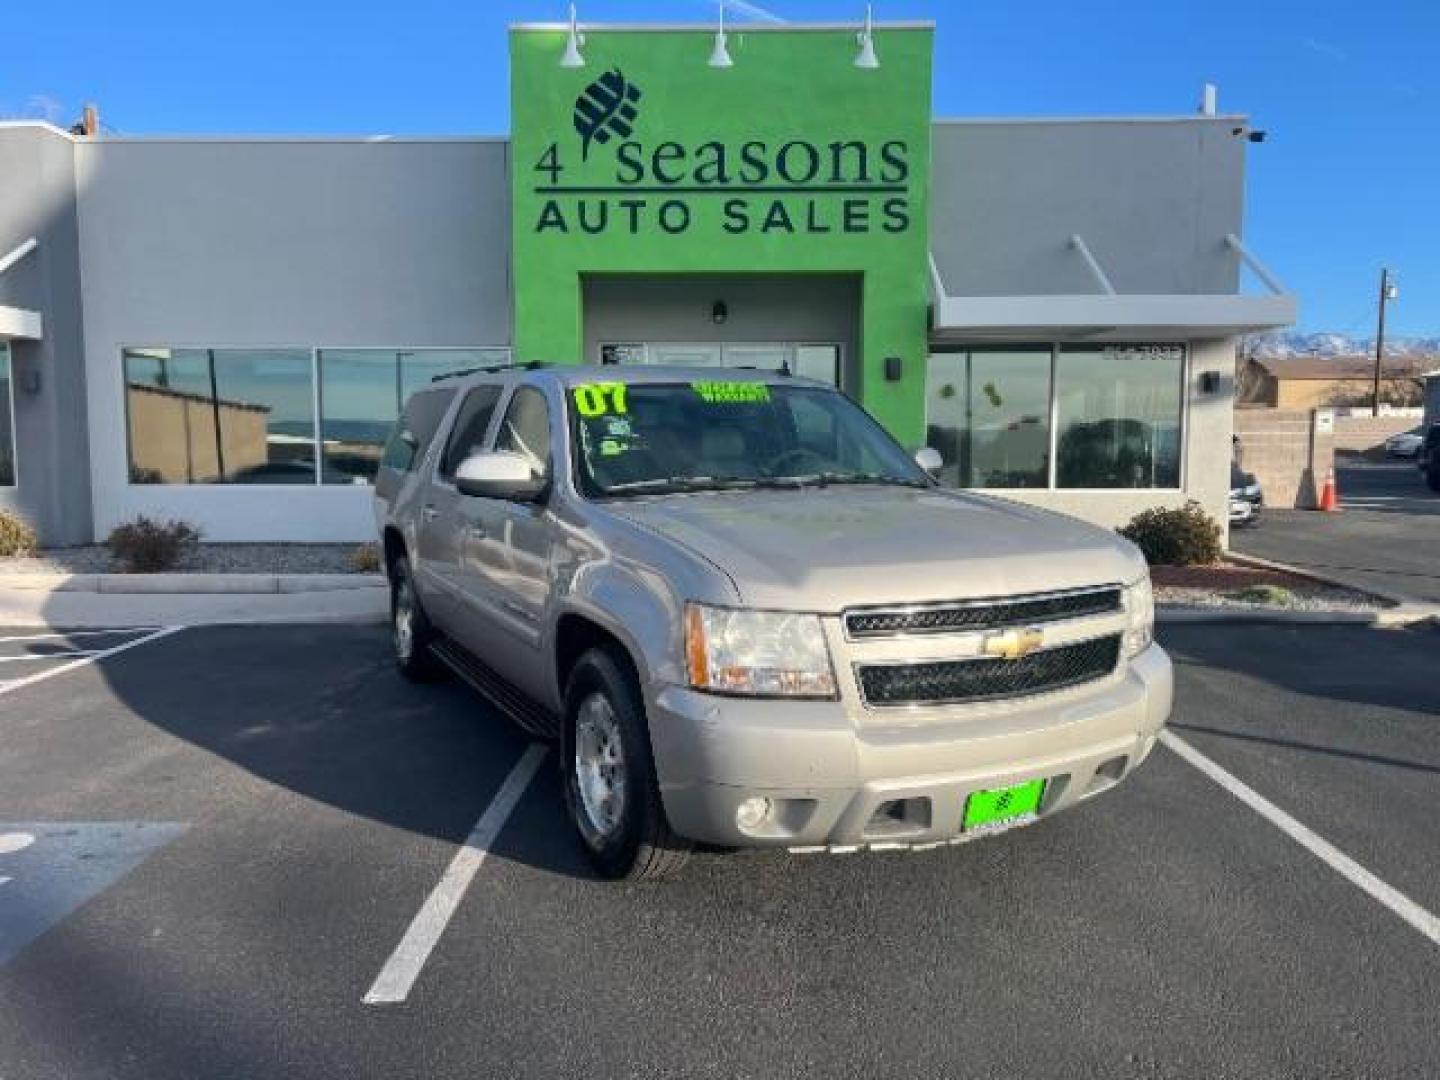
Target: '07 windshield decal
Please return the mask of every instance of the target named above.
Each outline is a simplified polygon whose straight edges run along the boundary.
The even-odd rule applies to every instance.
[[[627,413],[627,384],[617,382],[582,383],[573,387],[572,394],[578,411],[583,418],[594,418],[609,415],[623,415]]]

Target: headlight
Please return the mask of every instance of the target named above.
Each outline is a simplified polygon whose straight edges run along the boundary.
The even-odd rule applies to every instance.
[[[717,608],[691,602],[685,609],[685,651],[690,684],[698,689],[739,695],[835,698],[836,680],[818,615]]]
[[[1153,591],[1148,573],[1124,589],[1124,604],[1127,615],[1127,626],[1124,638],[1125,653],[1127,657],[1137,656],[1152,644],[1155,618]]]

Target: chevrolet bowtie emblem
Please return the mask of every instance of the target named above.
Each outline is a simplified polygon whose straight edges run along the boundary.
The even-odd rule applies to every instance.
[[[986,655],[1011,660],[1017,660],[1040,648],[1043,642],[1043,631],[1037,627],[1029,627],[993,632],[986,635],[983,641],[983,651]]]

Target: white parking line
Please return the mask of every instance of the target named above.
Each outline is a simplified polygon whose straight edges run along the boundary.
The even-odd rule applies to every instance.
[[[59,632],[48,632],[10,636],[0,636],[0,644],[48,639],[105,636],[117,636],[129,633],[139,633],[162,628],[151,626],[136,626],[117,629],[106,629]]]
[[[29,662],[94,656],[96,653],[92,651],[68,651],[52,653],[30,654],[18,656],[0,657],[0,663],[13,662]]]
[[[1159,736],[1163,744],[1324,862],[1338,873],[1402,919],[1435,944],[1440,945],[1440,918],[1383,881],[1333,845],[1266,799],[1253,789],[1173,733],[1166,731]]]
[[[367,1004],[390,1004],[403,1002],[408,996],[424,965],[455,912],[468,887],[514,808],[525,791],[546,754],[546,747],[532,743],[513,767],[489,805],[474,826],[442,877],[415,916],[405,934],[362,1000]]]
[[[65,673],[139,646],[159,639],[183,630],[183,626],[166,627],[108,649],[101,650],[50,669],[16,680],[0,684],[0,695],[7,694],[27,686]]]

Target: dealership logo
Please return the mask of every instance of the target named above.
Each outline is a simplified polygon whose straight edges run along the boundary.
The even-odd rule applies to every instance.
[[[624,140],[631,135],[638,113],[636,105],[642,94],[635,84],[626,79],[620,69],[616,67],[602,74],[598,79],[586,86],[576,100],[573,115],[574,126],[582,140],[582,160],[587,160],[591,143],[607,144],[613,136]]]

